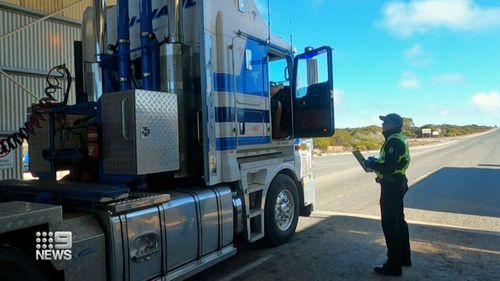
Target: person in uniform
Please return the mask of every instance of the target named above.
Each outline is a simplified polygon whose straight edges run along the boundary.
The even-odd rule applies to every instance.
[[[380,206],[381,210],[381,222],[387,248],[387,261],[381,266],[373,268],[377,274],[384,275],[400,276],[402,273],[402,266],[411,266],[411,257],[408,226],[405,220],[404,211],[403,199],[408,189],[406,171],[410,163],[410,156],[407,141],[405,137],[402,133],[403,121],[402,117],[394,113],[379,117],[383,121],[382,128],[385,141],[381,148],[379,158],[369,157],[364,163],[366,167],[373,169],[377,176],[376,180],[381,186]]]

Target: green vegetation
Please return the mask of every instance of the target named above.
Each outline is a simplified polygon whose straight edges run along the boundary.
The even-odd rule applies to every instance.
[[[333,137],[325,138],[316,138],[313,140],[315,149],[319,149],[324,152],[331,150],[340,151],[347,151],[352,149],[367,150],[375,150],[379,149],[384,140],[381,128],[376,126],[370,126],[368,127],[350,129],[337,129]]]
[[[337,129],[333,137],[325,138],[315,138],[313,141],[315,149],[319,149],[323,152],[337,152],[350,151],[355,149],[364,150],[379,150],[384,140],[382,133],[382,128],[378,126],[373,125],[367,127],[355,128]],[[439,132],[437,136],[435,134],[434,138],[439,137],[451,137],[467,135],[486,131],[491,129],[493,127],[473,125],[460,126],[445,124],[439,125],[427,124],[421,127],[415,127],[412,118],[404,118],[404,122],[403,133],[409,138],[417,138],[430,137],[430,135],[422,135],[422,129],[431,129],[432,132]]]
[[[447,137],[451,137],[467,135],[486,131],[492,129],[492,127],[484,126],[473,125],[459,126],[446,124],[438,125],[437,125],[428,124],[421,127],[422,128],[430,128],[433,130],[439,129],[443,132],[442,136]]]

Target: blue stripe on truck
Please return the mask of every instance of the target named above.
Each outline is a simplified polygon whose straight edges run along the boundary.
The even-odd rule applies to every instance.
[[[233,122],[237,119],[237,122],[243,122],[264,123],[269,123],[269,110],[261,110],[253,109],[237,108],[237,109],[230,107],[215,107],[215,122]]]
[[[217,138],[216,141],[216,148],[218,151],[231,150],[236,149],[237,145],[237,139],[240,146],[250,145],[267,144],[271,143],[271,138],[268,136],[260,136],[258,137],[243,137],[235,138],[237,137],[223,138]]]
[[[258,79],[255,81],[244,75],[235,76],[235,75],[220,73],[214,73],[214,91],[219,92],[223,92],[238,93],[256,96],[267,97],[269,96],[269,92],[268,87],[264,84],[262,79]]]

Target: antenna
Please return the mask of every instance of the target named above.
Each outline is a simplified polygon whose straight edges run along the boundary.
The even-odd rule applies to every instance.
[[[268,43],[270,43],[271,39],[271,24],[270,7],[270,0],[267,0],[267,4],[268,20]]]
[[[293,0],[290,0],[290,4],[289,23],[290,41],[290,50],[293,54],[293,40],[292,23],[292,18],[293,4]]]

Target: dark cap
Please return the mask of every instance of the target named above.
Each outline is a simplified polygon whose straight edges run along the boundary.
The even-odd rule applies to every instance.
[[[402,128],[403,126],[403,118],[399,115],[395,113],[391,113],[385,116],[379,116],[380,119],[384,121],[392,124],[398,127],[398,128]]]

